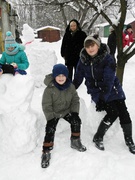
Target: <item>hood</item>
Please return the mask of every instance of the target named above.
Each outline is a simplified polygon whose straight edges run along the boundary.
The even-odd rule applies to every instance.
[[[88,54],[85,49],[85,48],[82,49],[80,53],[80,58],[82,63],[86,65],[89,65],[91,61],[96,62],[102,60],[106,55],[110,53],[109,47],[105,44],[103,43],[101,43],[100,48],[97,55],[94,57],[92,57],[89,55]]]
[[[54,85],[53,80],[54,79],[52,75],[52,73],[47,75],[46,75],[44,80],[44,84],[47,86],[51,86]]]
[[[19,50],[20,50],[24,51],[25,49],[25,45],[21,44],[19,44]]]

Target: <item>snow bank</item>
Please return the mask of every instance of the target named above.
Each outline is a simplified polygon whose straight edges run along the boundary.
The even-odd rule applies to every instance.
[[[57,57],[55,51],[48,48],[48,45],[51,43],[43,42],[39,43],[38,40],[36,40],[30,44],[26,45],[26,51],[30,64],[30,73],[33,77],[35,80],[35,86],[39,88],[39,87],[43,86],[44,88],[44,83],[43,83],[45,76],[46,75],[51,73],[52,72],[52,68],[57,62]]]
[[[33,95],[34,87],[34,81],[32,77],[28,75],[24,76],[18,74],[14,76],[9,74],[4,74],[0,76],[0,133],[1,151],[13,154],[18,155],[32,151],[36,146],[37,142],[37,132],[36,127],[37,119],[35,114],[32,110],[30,106],[31,100]]]

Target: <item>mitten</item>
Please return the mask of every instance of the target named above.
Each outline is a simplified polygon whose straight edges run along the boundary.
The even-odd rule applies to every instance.
[[[100,111],[98,112],[103,111],[105,110],[105,102],[104,101],[99,99],[99,100],[96,104],[96,111]]]
[[[15,71],[13,66],[9,64],[4,64],[2,66],[3,72],[4,73],[2,74],[7,73],[15,75]]]
[[[15,73],[18,73],[22,75],[26,75],[27,73],[25,70],[15,69]]]

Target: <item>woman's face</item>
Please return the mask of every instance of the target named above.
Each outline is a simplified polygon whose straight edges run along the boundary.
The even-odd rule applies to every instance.
[[[66,76],[62,75],[64,74],[59,74],[61,75],[56,76],[55,80],[58,84],[63,85],[66,81]]]
[[[99,47],[96,43],[91,44],[89,47],[85,47],[86,51],[88,54],[89,55],[93,57],[94,56],[98,53]]]
[[[72,21],[70,24],[70,30],[72,31],[76,31],[77,30],[77,26],[76,22]]]

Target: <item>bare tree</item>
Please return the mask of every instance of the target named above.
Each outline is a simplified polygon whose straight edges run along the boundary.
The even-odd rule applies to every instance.
[[[24,0],[20,2],[22,3],[24,7],[30,11],[32,6],[36,6],[34,10],[34,14],[30,14],[30,19],[35,18],[33,19],[38,19],[38,21],[36,21],[36,25],[42,25],[43,27],[43,24],[51,22],[52,25],[58,25],[63,31],[67,25],[69,21],[73,17],[77,19],[80,23],[82,27],[86,29],[88,33],[93,25],[94,24],[99,22],[97,21],[103,22],[107,21],[114,28],[116,32],[117,40],[117,48],[118,52],[117,59],[117,75],[122,85],[123,80],[124,70],[126,63],[135,53],[135,48],[133,48],[134,43],[125,51],[123,51],[123,45],[122,36],[127,10],[131,11],[133,15],[135,15],[133,9],[134,7],[135,9],[135,1],[133,0]],[[40,9],[42,9],[42,13],[38,13]],[[31,6],[28,9],[27,6]],[[20,6],[19,3],[18,6]]]
[[[131,46],[130,45],[126,51],[123,51],[123,45],[122,36],[124,25],[125,20],[127,11],[128,9],[128,4],[130,4],[130,2],[126,0],[119,0],[121,1],[115,0],[106,1],[108,0],[101,1],[97,0],[93,1],[85,0],[83,0],[87,3],[99,14],[103,16],[106,20],[115,30],[117,38],[117,48],[118,52],[117,59],[117,75],[122,85],[123,80],[124,70],[124,69],[127,62],[135,53],[135,48],[133,48],[133,46],[135,43],[134,41]],[[117,8],[116,18],[112,20],[108,15],[108,14],[105,13],[104,8],[110,7],[110,5],[117,6],[116,10]],[[104,5],[108,4],[107,5],[107,6]]]

